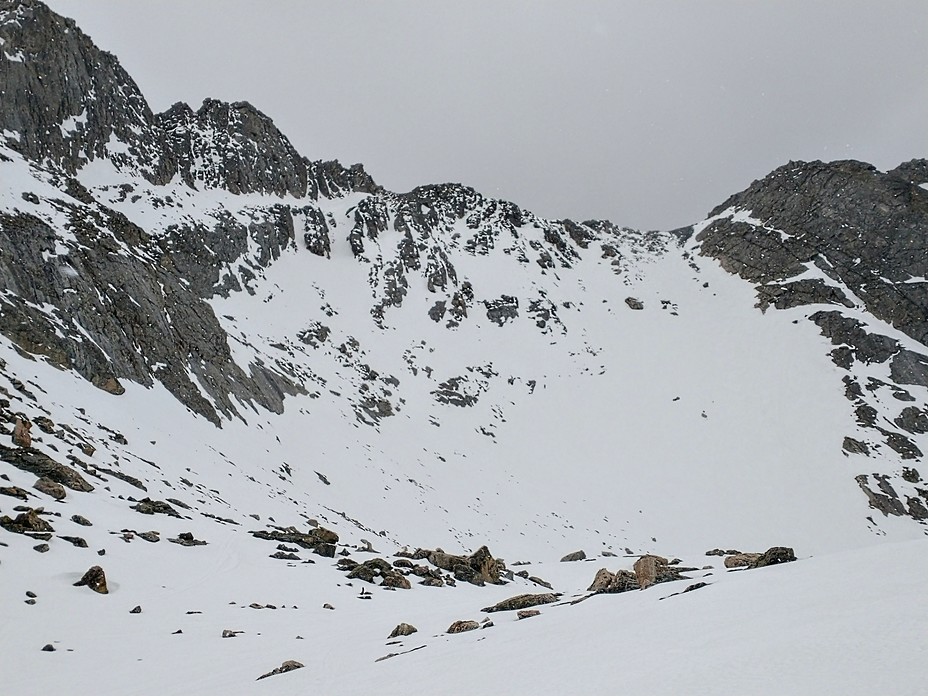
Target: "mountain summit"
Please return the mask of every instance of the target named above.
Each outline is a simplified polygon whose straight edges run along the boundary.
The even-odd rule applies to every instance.
[[[297,152],[268,116],[246,102],[181,104],[154,115],[132,79],[73,23],[34,0],[0,0],[0,432],[0,575],[28,599],[2,615],[9,630],[0,666],[12,690],[100,692],[228,693],[259,677],[293,690],[345,688],[340,675],[354,675],[359,690],[401,691],[404,664],[443,694],[437,669],[470,660],[499,679],[513,659],[533,666],[525,682],[507,678],[505,692],[579,691],[551,676],[590,656],[561,651],[537,611],[574,645],[619,645],[649,669],[694,677],[674,683],[703,693],[743,645],[786,659],[800,648],[819,665],[871,650],[821,639],[865,629],[872,617],[854,610],[839,631],[831,617],[848,608],[829,586],[879,602],[885,582],[898,590],[884,615],[904,618],[920,562],[885,577],[898,555],[923,557],[928,485],[920,472],[928,442],[928,161],[913,160],[885,173],[861,162],[790,162],[714,208],[704,221],[673,232],[637,231],[599,220],[551,220],[458,183],[423,185],[403,194],[384,190],[361,166],[309,160]],[[673,667],[661,646],[674,645],[678,656],[702,637],[683,634],[722,616],[725,637],[703,664]],[[791,600],[811,614],[793,618],[812,630],[787,645],[762,637],[783,630]],[[925,627],[917,622],[877,639],[883,657],[913,656],[898,642]],[[592,692],[611,681],[608,656],[590,648]],[[80,666],[43,667],[55,650],[72,650]],[[853,563],[872,564],[856,588],[841,572]],[[544,665],[516,651],[523,644],[545,657]],[[878,683],[870,672],[847,688]],[[750,607],[766,604],[781,608],[758,616]],[[108,640],[88,640],[95,625]]]

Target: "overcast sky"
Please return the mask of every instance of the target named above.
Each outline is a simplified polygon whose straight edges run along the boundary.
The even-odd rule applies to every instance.
[[[373,1],[166,0],[145,3],[120,0],[48,0],[56,11],[74,18],[99,46],[117,55],[157,112],[183,100],[196,108],[205,97],[249,101],[269,115],[308,158],[361,162],[381,185],[402,192],[420,184],[459,181],[552,218],[608,218],[620,225],[667,229],[698,221],[712,207],[790,159],[862,159],[886,170],[907,159],[928,156],[928,3],[924,0],[809,0],[750,2],[746,0],[548,1],[455,0]]]

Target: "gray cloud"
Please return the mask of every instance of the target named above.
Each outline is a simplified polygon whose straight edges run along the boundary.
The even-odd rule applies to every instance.
[[[306,156],[363,162],[379,183],[398,192],[426,182],[459,181],[551,217],[605,218],[634,227],[669,228],[694,222],[727,197],[790,159],[863,159],[885,170],[908,158],[928,156],[928,17],[923,0],[783,0],[776,2],[701,0],[526,2],[419,0],[403,2],[254,2],[250,0],[167,0],[153,4],[112,0],[50,0],[51,7],[75,20],[100,46],[116,54],[157,111],[183,99],[196,107],[204,97],[249,101],[270,115]]]

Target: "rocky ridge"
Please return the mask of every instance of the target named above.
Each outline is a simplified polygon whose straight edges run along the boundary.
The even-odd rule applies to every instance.
[[[885,446],[896,452],[903,461],[920,461],[925,454],[915,440],[926,432],[928,414],[923,392],[928,380],[928,160],[912,160],[886,173],[857,161],[788,163],[712,210],[708,219],[694,228],[696,249],[756,286],[759,309],[816,308],[807,315],[835,347],[831,352],[832,361],[844,372],[845,395],[853,405],[858,425],[869,430],[872,439],[845,438],[844,449],[851,457],[867,456]],[[891,473],[861,473],[856,479],[873,507],[884,515],[907,515],[920,521],[927,518],[928,489],[915,468],[903,465]]]

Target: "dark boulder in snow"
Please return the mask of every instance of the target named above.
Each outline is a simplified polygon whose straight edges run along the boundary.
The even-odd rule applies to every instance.
[[[86,586],[95,592],[102,594],[108,594],[107,582],[104,570],[99,566],[91,566],[78,581],[74,583],[74,586]]]
[[[785,563],[797,560],[792,548],[788,547],[771,547],[761,555],[757,560],[753,562],[751,567],[756,568]]]
[[[0,518],[0,526],[8,531],[21,534],[42,533],[54,532],[53,527],[45,520],[38,515],[43,511],[41,507],[36,509],[29,509],[21,513],[14,519],[5,515]]]

